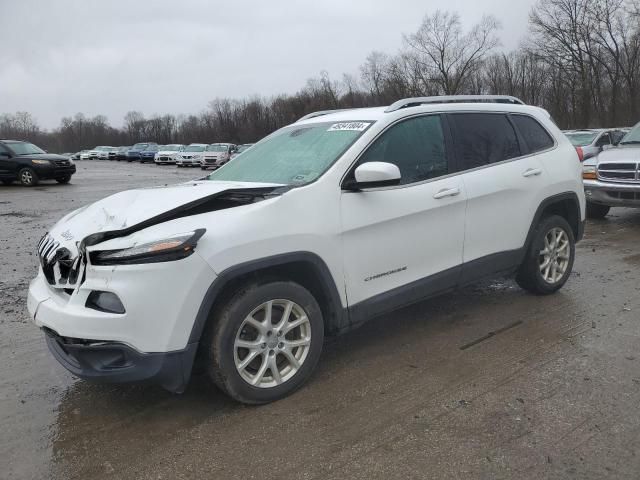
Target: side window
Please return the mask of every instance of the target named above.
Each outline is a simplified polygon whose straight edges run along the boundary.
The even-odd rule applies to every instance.
[[[7,157],[11,155],[10,152],[4,145],[0,144],[0,156]]]
[[[454,119],[455,129],[455,142],[457,146],[461,170],[467,170],[510,159],[521,155],[519,144],[515,131],[505,114],[481,113],[457,113],[450,116]]]
[[[611,144],[611,141],[609,133],[604,133],[598,140],[596,144],[597,147],[600,147]]]
[[[524,115],[512,115],[511,117],[524,140],[528,148],[530,153],[541,151],[550,148],[554,145],[554,141],[545,129],[540,125],[538,121],[531,117]]]
[[[401,173],[401,184],[408,184],[422,181],[448,174],[448,165],[445,148],[445,143],[441,117],[437,115],[428,115],[409,119],[395,125],[382,134],[358,161],[358,165],[368,162],[387,162],[397,165]]]

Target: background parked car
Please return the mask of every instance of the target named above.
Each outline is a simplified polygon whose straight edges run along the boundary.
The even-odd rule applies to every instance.
[[[84,151],[80,152],[80,160],[87,160],[91,159],[92,151],[90,150],[82,150]]]
[[[0,140],[0,179],[5,185],[17,180],[24,186],[36,186],[40,180],[54,179],[59,183],[68,183],[76,170],[74,162],[70,158],[60,155],[47,153],[35,145],[28,142],[9,140]]]
[[[184,151],[178,153],[176,157],[176,163],[178,167],[195,166],[199,166],[202,158],[203,153],[208,144],[196,143],[192,143],[185,148]]]
[[[200,163],[201,169],[206,169],[211,167],[218,168],[226,163],[230,160],[232,154],[237,148],[235,144],[225,143],[215,143],[207,146],[204,151]]]
[[[184,150],[185,146],[181,144],[168,144],[160,147],[154,158],[155,164],[176,164],[176,157],[178,153]]]
[[[241,153],[245,151],[249,148],[255,144],[251,143],[248,143],[250,144],[242,144],[237,146],[234,152],[231,153],[230,159],[232,159],[239,155]]]
[[[154,142],[141,142],[137,143],[127,151],[127,162],[131,162],[135,160],[139,160],[141,152],[151,145],[158,145]]]
[[[605,149],[617,145],[624,135],[626,133],[620,129],[585,129],[583,130],[573,130],[564,132],[574,146],[582,150],[583,159],[588,159],[593,157]]]
[[[127,158],[127,151],[131,149],[133,147],[129,146],[122,146],[117,148],[115,157],[117,161],[124,160],[128,159]]]
[[[604,218],[608,213],[611,207],[615,206],[640,208],[640,170],[638,164],[640,157],[640,123],[624,136],[617,146],[601,153],[583,162],[583,178],[587,203],[587,215],[591,218]]]
[[[108,147],[103,147],[100,151],[98,157],[98,159],[103,160],[115,160],[116,156],[116,151],[117,151],[116,147],[106,146]]]
[[[156,154],[159,150],[159,146],[156,144],[150,144],[148,147],[140,152],[140,163],[153,162]]]

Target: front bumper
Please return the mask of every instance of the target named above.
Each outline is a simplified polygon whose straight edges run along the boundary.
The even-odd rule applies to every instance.
[[[615,207],[615,206],[628,207],[640,207],[640,184],[607,182],[599,180],[584,180],[585,195],[588,202]]]
[[[40,179],[50,179],[63,178],[72,175],[76,173],[76,165],[60,166],[47,166],[41,165],[39,166],[34,166],[34,170]]]
[[[170,391],[180,393],[184,391],[189,380],[198,345],[197,343],[190,344],[183,350],[164,353],[142,353],[124,344],[115,342],[103,342],[63,337],[52,330],[43,327],[47,346],[58,362],[73,374],[85,380],[108,383],[143,382],[158,384]]]
[[[27,308],[35,324],[47,332],[47,342],[57,360],[66,368],[80,377],[114,382],[148,380],[164,385],[168,389],[178,390],[184,379],[183,373],[190,369],[189,359],[193,359],[196,346],[189,343],[194,322],[206,291],[216,277],[212,269],[198,254],[194,254],[181,260],[163,263],[101,267],[87,266],[85,281],[71,291],[48,283],[41,268],[29,286]],[[103,291],[115,293],[124,305],[125,313],[121,314],[100,311],[86,306],[91,291]]]

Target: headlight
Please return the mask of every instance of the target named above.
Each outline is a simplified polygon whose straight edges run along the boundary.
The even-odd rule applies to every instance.
[[[194,251],[195,246],[207,229],[198,229],[194,231],[178,234],[151,242],[125,249],[102,251],[96,251],[91,253],[91,263],[95,265],[109,265],[138,264],[164,262],[178,260],[190,256]]]
[[[50,161],[48,160],[37,160],[35,159],[30,161],[34,164],[50,165]]]
[[[583,179],[595,180],[597,179],[597,175],[596,168],[595,166],[583,166],[583,171],[582,175]]]

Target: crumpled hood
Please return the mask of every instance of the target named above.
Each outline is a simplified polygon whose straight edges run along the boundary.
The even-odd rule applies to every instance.
[[[598,156],[598,163],[606,162],[627,163],[635,163],[640,162],[640,145],[631,145],[627,146],[620,146],[603,151]]]
[[[194,214],[201,213],[204,203],[211,200],[224,193],[243,192],[259,192],[267,193],[282,185],[241,182],[225,182],[203,180],[168,186],[136,189],[121,192],[74,211],[64,217],[50,230],[49,234],[75,257],[78,251],[78,244],[89,237],[99,239],[101,233],[114,232],[120,232],[125,235],[156,223],[160,223],[189,214],[188,209],[194,209]]]

